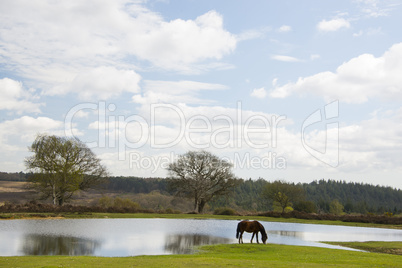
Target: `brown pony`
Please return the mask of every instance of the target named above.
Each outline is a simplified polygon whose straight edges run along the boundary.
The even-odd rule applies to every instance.
[[[265,244],[268,237],[266,232],[262,224],[257,221],[242,221],[238,223],[237,229],[236,236],[239,240],[239,244],[244,242],[242,236],[244,232],[245,231],[253,234],[251,240],[251,244],[255,234],[256,236],[257,243],[259,243],[258,238],[258,232],[262,232],[261,233],[262,242]]]

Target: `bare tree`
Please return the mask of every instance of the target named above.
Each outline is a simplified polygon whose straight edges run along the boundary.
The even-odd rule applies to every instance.
[[[171,176],[170,186],[177,194],[194,199],[194,211],[203,212],[204,207],[212,198],[228,194],[231,189],[236,185],[238,181],[232,172],[232,164],[227,161],[219,159],[217,156],[205,151],[190,151],[185,154],[180,156],[177,161],[169,165],[168,170]]]
[[[100,161],[92,151],[82,142],[76,139],[44,135],[38,135],[28,150],[35,154],[25,159],[25,164],[28,170],[33,173],[27,180],[31,183],[31,187],[41,193],[44,199],[51,197],[54,204],[62,205],[66,201],[71,198],[74,193],[79,190],[87,190],[103,182],[108,173],[105,167],[101,165]]]

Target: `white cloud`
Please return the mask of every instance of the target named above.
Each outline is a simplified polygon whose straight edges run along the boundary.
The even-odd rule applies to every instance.
[[[278,61],[289,62],[300,62],[301,60],[297,58],[289,56],[283,55],[274,55],[270,58]]]
[[[205,106],[193,107],[185,105],[177,105],[175,110],[166,107],[155,112],[154,125],[142,125],[136,122],[120,126],[119,135],[126,135],[127,142],[134,144],[137,141],[142,140],[146,141],[139,152],[128,149],[124,152],[127,161],[130,152],[135,152],[141,157],[147,155],[157,161],[160,154],[166,155],[173,151],[175,154],[191,150],[199,149],[205,145],[207,150],[233,160],[235,155],[241,159],[248,155],[263,158],[269,151],[275,153],[277,158],[284,158],[289,166],[297,168],[299,172],[309,172],[313,169],[332,174],[346,174],[350,172],[359,173],[401,169],[398,161],[402,156],[402,138],[400,134],[402,130],[402,124],[394,124],[402,119],[402,109],[395,111],[383,113],[378,113],[370,119],[357,124],[339,126],[339,165],[335,170],[308,153],[300,141],[301,133],[297,131],[292,131],[286,128],[291,120],[285,119],[272,129],[277,115],[273,115],[244,110],[240,111],[235,109]],[[327,131],[313,126],[312,129],[306,129],[305,136],[312,148],[325,150]],[[117,163],[117,153],[107,157],[112,169],[119,174],[130,174],[129,161]],[[140,132],[145,128],[150,129],[153,134],[152,138],[156,145],[164,145],[175,143],[169,148],[152,148],[148,138],[149,132]],[[250,129],[269,130],[264,133],[255,133],[244,131],[245,128]],[[268,144],[269,148],[262,150],[257,148],[257,144]],[[260,118],[264,118],[272,124],[265,124]],[[242,122],[237,121],[239,111],[241,114]],[[164,170],[158,169],[158,174],[163,174]],[[92,127],[96,128],[99,122],[95,122]],[[177,110],[182,113],[183,117],[178,116]],[[246,167],[237,171],[242,173]],[[144,168],[137,172],[146,172]]]
[[[98,99],[103,100],[118,96],[124,92],[139,93],[139,82],[141,78],[137,73],[131,70],[119,70],[113,67],[109,67],[101,66],[76,75],[76,76],[71,82],[64,86],[58,86],[50,90],[50,95],[54,92],[60,93],[75,92],[82,99],[89,100]]]
[[[141,95],[135,95],[132,100],[137,103],[145,104],[156,103],[171,103],[175,104],[178,103],[197,104],[210,103],[210,100],[203,100],[198,97],[199,91],[212,90],[224,90],[229,89],[225,85],[182,80],[183,81],[155,81],[148,80],[144,81],[143,92]]]
[[[340,141],[341,159],[343,163],[342,169],[357,171],[381,170],[383,171],[392,170],[400,170],[400,160],[402,156],[402,137],[400,134],[402,130],[402,125],[397,123],[401,121],[402,117],[402,109],[390,112],[388,112],[373,116],[371,119],[360,122],[359,124],[347,126],[340,129]]]
[[[138,56],[139,58],[151,61],[155,65],[170,69],[181,69],[183,64],[190,64],[208,59],[220,59],[225,55],[230,53],[236,48],[236,37],[223,29],[223,19],[221,15],[215,11],[211,11],[198,17],[194,20],[185,20],[178,19],[168,22],[163,21],[160,19],[136,35],[131,35],[128,41],[131,47],[129,51]]]
[[[262,88],[254,89],[251,94],[252,97],[254,97],[262,99],[266,97],[267,96],[267,92],[263,86]]]
[[[383,34],[381,26],[376,28],[369,28],[365,30],[366,31],[361,30],[358,32],[353,34],[353,37],[359,37],[364,35],[368,36],[372,36],[379,35]]]
[[[0,154],[0,164],[3,171],[8,171],[13,172],[24,169],[23,159],[29,154],[27,147],[31,145],[37,134],[42,133],[61,136],[64,135],[63,126],[64,126],[63,122],[46,117],[39,117],[35,118],[30,116],[25,116],[11,120],[4,121],[0,123],[0,147],[2,150],[2,154]]]
[[[12,153],[12,150],[26,150],[26,146],[20,147],[21,142],[25,143],[33,141],[35,137],[38,133],[42,133],[61,134],[62,132],[63,123],[59,121],[51,119],[47,117],[41,117],[35,118],[28,116],[24,116],[19,118],[5,121],[0,124],[0,142],[1,146],[4,151],[3,153],[9,151]],[[17,145],[13,145],[11,144],[19,144]]]
[[[89,125],[89,129],[107,130],[108,141],[124,150],[118,152],[123,155],[127,152],[124,148],[133,149],[140,144],[142,153],[146,151],[149,156],[165,152],[184,152],[188,150],[205,149],[216,151],[235,152],[254,149],[253,144],[271,144],[276,137],[273,133],[276,129],[276,125],[282,126],[292,123],[290,119],[278,119],[277,115],[269,114],[247,110],[242,110],[240,105],[236,108],[227,108],[219,106],[197,106],[182,104],[159,103],[159,105],[152,107],[146,104],[147,111],[141,110],[135,113],[136,118],[125,117],[129,120],[117,124],[113,121],[105,122],[95,121]],[[265,134],[261,135],[261,128],[265,128]],[[245,129],[251,129],[248,133]]]
[[[361,30],[358,32],[353,34],[353,37],[359,37],[363,35],[363,31]]]
[[[302,170],[308,170],[312,168],[322,168],[322,171],[343,174],[350,174],[350,172],[357,174],[369,174],[375,171],[402,171],[399,160],[402,156],[402,124],[395,123],[401,121],[402,117],[402,109],[391,111],[387,111],[383,113],[377,113],[372,118],[363,121],[356,124],[344,125],[339,126],[339,165],[334,169],[327,166],[307,152],[301,145],[300,141],[301,133],[293,132],[283,128],[279,128],[277,135],[278,138],[276,151],[278,155],[285,156],[289,164],[294,167],[298,167]],[[312,125],[311,128],[305,129],[306,133],[303,133],[308,145],[324,154],[328,153],[325,146],[328,146],[327,142],[328,132],[337,129],[321,130],[321,126],[325,126],[326,121],[318,123],[319,126]]]
[[[31,92],[23,89],[22,83],[8,78],[4,78],[0,80],[0,110],[7,110],[16,111],[17,113],[28,112],[40,113],[40,106],[43,104],[38,103],[34,103],[29,100],[35,99]]]
[[[356,1],[359,5],[362,13],[369,17],[378,18],[376,17],[388,16],[390,12],[394,9],[395,5],[399,5],[401,3],[392,1],[368,0],[356,0]]]
[[[283,32],[288,32],[292,30],[291,26],[287,25],[283,25],[276,31],[280,32],[285,33]]]
[[[321,56],[318,54],[311,54],[310,57],[311,60],[315,60],[320,59]]]
[[[336,72],[323,72],[304,78],[300,78],[295,82],[276,87],[270,94],[271,97],[278,98],[283,98],[295,93],[303,93],[308,92],[314,95],[322,96],[327,100],[339,99],[344,102],[351,103],[362,103],[375,98],[395,100],[402,99],[402,63],[402,43],[394,45],[380,57],[377,58],[370,54],[363,54],[344,63],[337,68]]]
[[[228,68],[228,66],[219,62],[224,56],[233,52],[237,43],[236,36],[224,29],[222,15],[212,10],[191,20],[175,19],[167,22],[159,13],[150,11],[139,2],[126,0],[114,1],[69,1],[65,2],[43,1],[28,1],[17,0],[9,2],[0,2],[0,64],[20,73],[22,77],[30,79],[31,86],[46,89],[47,94],[62,94],[73,91],[76,85],[81,86],[80,97],[93,97],[95,91],[105,98],[109,96],[105,89],[92,80],[93,74],[91,70],[96,66],[114,66],[118,71],[138,70],[139,65],[146,69],[149,62],[153,68],[160,68],[177,71],[190,72],[220,68]],[[93,83],[82,89],[82,83],[87,83],[89,79]]]
[[[83,111],[84,110],[80,110],[74,114],[74,117],[79,118],[88,118],[89,116],[89,112]]]
[[[373,117],[357,124],[345,125],[339,127],[339,144],[334,148],[339,147],[339,164],[336,168],[332,170],[320,161],[320,154],[318,154],[318,159],[309,154],[299,143],[301,133],[294,133],[284,130],[278,134],[278,153],[286,156],[289,162],[303,170],[307,170],[313,168],[321,168],[324,170],[341,174],[369,174],[376,171],[401,171],[399,160],[402,156],[402,138],[400,134],[402,130],[402,125],[394,123],[401,121],[402,111],[400,108],[391,115],[385,115],[382,117]],[[311,129],[307,129],[303,136],[304,136],[309,146],[322,153],[323,160],[329,152],[326,146],[329,146],[326,139],[330,132],[337,129],[321,130],[313,125]],[[324,125],[326,122],[319,122]],[[336,154],[331,156],[338,157]]]
[[[182,94],[190,92],[196,92],[202,90],[222,90],[227,89],[227,86],[219,84],[215,84],[193,81],[182,80],[180,81],[163,81],[147,80],[145,82],[144,89],[155,92],[168,92],[174,94]]]
[[[264,36],[266,31],[268,31],[267,29],[265,30],[260,30],[250,29],[252,30],[247,30],[241,33],[236,36],[237,41],[243,41],[253,39],[260,38]]]
[[[317,28],[319,31],[326,32],[337,31],[341,29],[342,28],[350,28],[350,22],[342,18],[336,18],[338,19],[334,19],[327,21],[328,20],[323,20],[317,24]]]
[[[5,121],[1,123],[3,131],[3,133],[8,133],[13,135],[18,133],[25,132],[40,132],[52,130],[62,127],[63,123],[59,121],[46,117],[39,117],[35,118],[30,116],[24,116],[13,120]]]

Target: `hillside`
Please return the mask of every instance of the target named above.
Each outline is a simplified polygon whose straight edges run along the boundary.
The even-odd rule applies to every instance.
[[[344,181],[322,180],[309,183],[299,184],[304,189],[306,200],[314,203],[317,213],[329,213],[331,201],[337,200],[343,207],[343,211],[347,213],[367,213],[382,214],[387,213],[400,214],[402,210],[402,190],[388,187],[357,183],[348,183]],[[182,211],[189,211],[193,208],[190,200],[175,197],[169,189],[168,184],[169,180],[160,178],[116,177],[111,177],[108,184],[97,190],[79,193],[73,198],[72,203],[77,204],[92,205],[97,204],[100,198],[107,196],[111,198],[118,197],[127,198],[136,202],[146,209],[170,208]],[[264,179],[250,180],[240,180],[238,185],[229,196],[219,198],[209,203],[207,209],[211,211],[217,208],[229,207],[238,211],[268,211],[273,209],[272,204],[261,197],[261,192],[268,182]],[[8,173],[0,172],[0,204],[5,202],[22,203],[35,199],[36,194],[26,189],[26,173]]]

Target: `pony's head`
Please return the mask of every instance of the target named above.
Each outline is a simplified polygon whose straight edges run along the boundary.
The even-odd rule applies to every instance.
[[[261,232],[262,238],[262,240],[265,245],[268,238],[267,233],[264,231]]]
[[[266,242],[268,238],[267,234],[264,227],[261,223],[259,223],[261,235],[263,243],[266,244]]]

